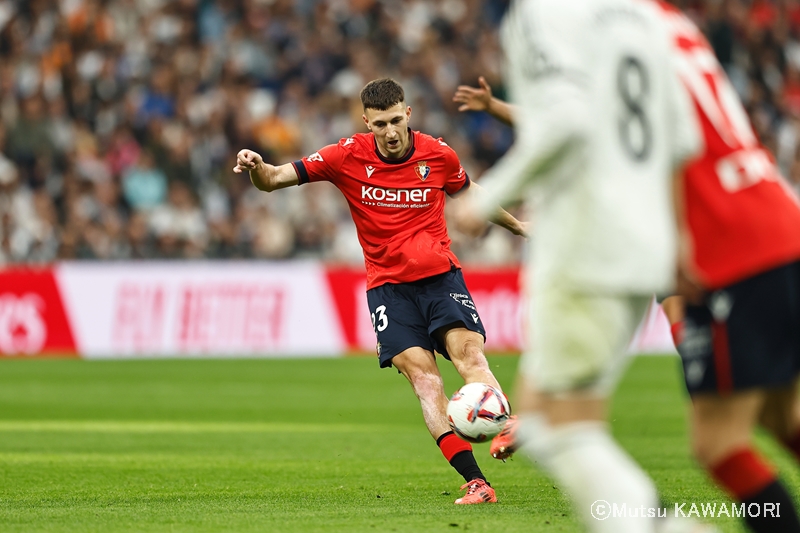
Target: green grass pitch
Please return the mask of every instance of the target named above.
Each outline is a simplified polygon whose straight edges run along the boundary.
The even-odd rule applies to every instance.
[[[573,512],[553,483],[521,457],[504,464],[488,457],[488,444],[476,445],[476,457],[498,493],[498,505],[454,506],[462,479],[447,465],[423,425],[418,405],[405,379],[392,370],[379,370],[374,358],[298,360],[160,360],[132,361],[0,360],[0,530],[4,532],[449,532],[569,532],[582,530]],[[612,415],[614,434],[654,478],[667,505],[677,502],[725,502],[726,497],[711,486],[689,458],[685,421],[685,397],[680,386],[677,361],[669,356],[636,359],[615,398]],[[796,465],[776,446],[761,442],[796,493],[799,486]],[[490,357],[491,366],[504,386],[510,390],[517,357]],[[449,392],[460,384],[450,364],[439,360]],[[736,520],[722,518],[712,521],[725,532],[742,531]]]

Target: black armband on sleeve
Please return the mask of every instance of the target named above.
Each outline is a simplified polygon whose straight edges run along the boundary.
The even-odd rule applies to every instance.
[[[465,182],[459,190],[451,194],[448,193],[449,196],[453,198],[463,193],[470,186],[471,182],[470,177],[469,179],[468,173],[467,175],[465,171]]]
[[[305,165],[302,160],[292,161],[292,164],[297,172],[299,179],[299,185],[307,183],[310,181],[308,173]]]

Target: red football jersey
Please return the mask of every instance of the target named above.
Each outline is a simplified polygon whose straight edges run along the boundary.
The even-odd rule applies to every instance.
[[[401,283],[414,281],[448,271],[452,266],[461,267],[451,249],[444,216],[445,194],[453,195],[468,187],[470,182],[454,150],[441,140],[409,129],[411,145],[406,155],[398,159],[387,159],[380,154],[372,133],[354,135],[293,163],[302,184],[317,181],[330,181],[342,192],[348,202],[365,258],[368,290],[387,283]]]
[[[695,105],[705,145],[698,157],[687,165],[684,178],[685,215],[691,238],[690,250],[693,266],[702,283],[709,288],[719,288],[800,258],[800,204],[780,175],[772,157],[759,143],[743,107],[707,41],[694,24],[671,5],[660,2],[671,28],[681,77]]]

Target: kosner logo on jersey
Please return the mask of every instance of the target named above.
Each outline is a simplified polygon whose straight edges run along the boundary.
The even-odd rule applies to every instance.
[[[362,200],[418,203],[423,202],[427,202],[427,197],[432,189],[386,189],[375,187],[362,186]]]

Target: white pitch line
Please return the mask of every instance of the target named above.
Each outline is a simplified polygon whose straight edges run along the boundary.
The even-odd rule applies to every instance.
[[[85,432],[108,433],[327,433],[364,433],[389,430],[396,431],[400,428],[382,424],[312,424],[290,423],[238,422],[147,421],[80,421],[58,420],[0,420],[0,432]]]

